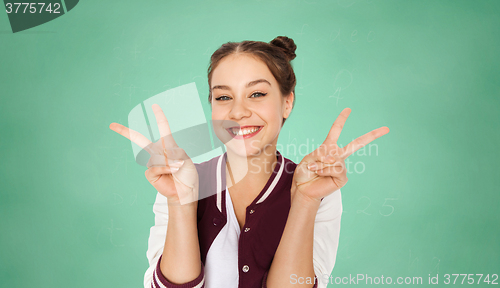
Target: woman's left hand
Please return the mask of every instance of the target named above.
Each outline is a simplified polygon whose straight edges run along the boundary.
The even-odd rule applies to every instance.
[[[320,147],[304,157],[302,161],[298,164],[294,173],[292,185],[292,200],[295,193],[300,193],[310,199],[319,201],[324,197],[343,187],[348,181],[346,174],[345,159],[359,149],[376,139],[388,133],[389,127],[381,127],[363,135],[354,140],[346,146],[341,148],[336,144],[344,125],[351,111],[351,108],[345,108],[336,119],[331,128],[327,137]]]

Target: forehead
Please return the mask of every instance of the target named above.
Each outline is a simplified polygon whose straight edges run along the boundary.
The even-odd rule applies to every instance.
[[[241,54],[233,54],[223,58],[212,74],[212,87],[216,85],[220,85],[237,86],[244,85],[251,81],[262,78],[268,80],[271,84],[271,86],[277,86],[277,82],[266,64],[257,58],[249,55]]]

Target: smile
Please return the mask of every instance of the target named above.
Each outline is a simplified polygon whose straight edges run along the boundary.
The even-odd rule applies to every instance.
[[[258,133],[262,128],[264,126],[245,126],[241,128],[233,127],[225,129],[230,133],[230,134],[233,138],[240,139],[244,139],[252,137]]]

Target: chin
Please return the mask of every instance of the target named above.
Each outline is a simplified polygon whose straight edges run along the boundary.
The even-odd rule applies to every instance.
[[[243,157],[247,157],[254,156],[258,155],[262,153],[262,149],[259,147],[251,146],[248,142],[241,140],[233,139],[226,143],[225,144],[226,147],[229,153],[230,150],[230,153]]]

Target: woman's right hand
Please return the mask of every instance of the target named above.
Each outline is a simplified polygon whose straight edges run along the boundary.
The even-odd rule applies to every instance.
[[[111,123],[109,127],[112,130],[127,138],[138,145],[150,154],[150,158],[147,165],[148,169],[145,173],[147,179],[156,189],[159,193],[165,196],[168,200],[169,205],[176,204],[186,204],[198,201],[198,188],[199,186],[197,169],[192,161],[182,148],[178,147],[171,134],[167,119],[159,105],[153,104],[152,106],[159,129],[161,139],[154,143],[141,134],[118,123]]]

